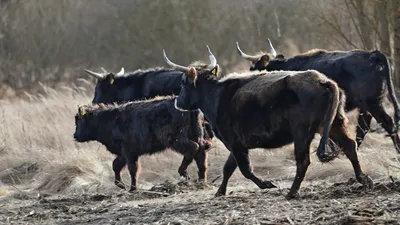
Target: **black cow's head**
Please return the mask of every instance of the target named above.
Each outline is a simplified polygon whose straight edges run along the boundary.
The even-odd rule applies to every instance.
[[[94,97],[92,101],[92,103],[107,103],[105,104],[111,103],[116,101],[120,101],[119,96],[123,90],[119,86],[114,83],[116,77],[124,74],[124,68],[120,69],[122,70],[116,74],[112,73],[113,72],[108,72],[102,68],[102,69],[104,73],[103,74],[94,72],[86,69],[85,70],[86,73],[96,78],[97,80],[97,84],[96,84]],[[123,100],[122,98],[121,101]]]
[[[78,106],[78,112],[75,116],[75,125],[76,127],[75,132],[73,136],[76,141],[81,142],[85,142],[93,140],[96,138],[95,135],[96,132],[93,132],[93,125],[95,122],[92,117],[88,116],[90,113],[87,108],[88,107],[82,106]]]
[[[277,63],[282,62],[285,60],[283,55],[281,54],[277,55],[277,54],[270,40],[271,39],[268,39],[269,47],[269,51],[266,53],[264,53],[256,55],[249,55],[243,52],[240,48],[238,42],[236,42],[236,47],[238,52],[241,57],[251,62],[250,70],[252,71],[257,70],[268,70],[268,66],[272,63],[270,62]]]
[[[194,67],[198,73],[199,72],[200,72],[208,70],[210,65],[201,61],[194,61],[187,67]],[[216,67],[212,68],[211,74],[214,76],[219,77],[219,78],[224,76],[222,72],[221,71],[220,67],[217,63]]]
[[[212,53],[208,46],[207,47],[210,64],[205,67],[188,67],[179,65],[174,63],[170,61],[166,55],[165,50],[163,50],[163,54],[164,60],[168,65],[175,69],[185,73],[182,77],[181,90],[179,95],[175,101],[175,108],[182,111],[195,110],[199,110],[200,97],[201,95],[200,90],[197,85],[197,79],[206,79],[210,76],[215,77],[219,76],[218,66],[217,61],[215,57]],[[202,76],[198,76],[200,72]]]

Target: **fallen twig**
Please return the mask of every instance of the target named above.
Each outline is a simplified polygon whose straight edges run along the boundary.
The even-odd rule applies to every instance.
[[[221,176],[220,174],[219,176],[218,176],[213,180],[210,182],[213,183],[218,180]]]
[[[163,192],[158,192],[145,190],[141,190],[137,192],[141,193],[150,194],[155,194],[163,196],[170,196],[171,194]]]
[[[389,164],[389,166],[397,169],[400,169],[400,167]]]
[[[293,220],[291,220],[289,216],[286,216],[286,218],[291,225],[294,225],[295,224]]]

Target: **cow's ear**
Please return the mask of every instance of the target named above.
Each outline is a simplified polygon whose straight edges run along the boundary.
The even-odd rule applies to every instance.
[[[261,57],[262,64],[263,62],[264,67],[267,67],[269,63],[270,59],[270,56],[267,54],[266,54]]]
[[[215,66],[212,70],[211,68],[211,71],[210,71],[212,75],[217,76],[218,76],[218,71],[219,73],[218,68],[219,70],[218,66],[219,65]]]
[[[193,67],[191,67],[188,72],[187,75],[187,76],[191,82],[195,85],[196,85],[197,75],[197,70]]]
[[[278,54],[274,59],[281,61],[284,61],[285,59],[284,55],[282,54]]]
[[[109,82],[111,84],[115,83],[114,82],[115,76],[113,73],[109,73],[106,78]]]
[[[87,112],[85,108],[83,107],[85,106],[79,106],[78,111],[78,112],[80,116],[84,116]]]

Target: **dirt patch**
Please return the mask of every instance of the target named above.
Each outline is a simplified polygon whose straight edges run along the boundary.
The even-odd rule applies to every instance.
[[[223,197],[213,197],[216,186],[199,186],[195,184],[174,184],[167,182],[156,185],[148,191],[140,191],[134,194],[130,194],[126,192],[112,193],[80,194],[74,194],[66,196],[38,195],[31,194],[24,198],[10,196],[1,200],[2,208],[0,212],[0,221],[4,223],[53,224],[196,224],[400,224],[400,182],[377,183],[372,192],[351,181],[329,185],[324,183],[307,186],[301,189],[300,198],[289,201],[284,198],[287,189],[279,189],[261,190],[256,188],[250,182],[247,186],[233,187],[231,194]]]

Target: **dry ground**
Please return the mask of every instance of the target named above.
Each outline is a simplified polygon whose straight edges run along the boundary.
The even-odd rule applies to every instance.
[[[292,181],[295,171],[292,145],[267,151],[259,149],[250,151],[255,173],[263,178],[272,180],[279,185],[279,189],[261,190],[243,178],[239,171],[235,172],[229,184],[227,196],[216,198],[212,197],[221,181],[220,176],[227,151],[218,140],[214,140],[216,147],[209,154],[209,186],[203,186],[195,183],[179,184],[177,170],[182,157],[170,151],[150,157],[141,158],[142,168],[139,183],[141,192],[131,195],[114,186],[111,165],[113,157],[104,147],[97,143],[78,144],[73,141],[74,119],[78,104],[85,104],[91,101],[90,97],[85,96],[83,87],[66,88],[62,91],[55,91],[44,87],[49,97],[39,96],[30,96],[31,101],[9,102],[0,102],[0,224],[7,224],[197,224],[370,224],[400,224],[400,166],[399,157],[388,138],[379,133],[369,134],[359,152],[360,160],[364,170],[374,179],[376,186],[373,191],[365,190],[352,180],[354,176],[350,163],[344,156],[340,156],[331,163],[322,165],[312,154],[312,162],[300,193],[300,199],[288,201],[284,198]],[[196,166],[192,164],[189,171],[192,177],[196,178]],[[319,139],[318,134],[312,146],[313,152]],[[124,169],[124,180],[129,181],[129,176]],[[348,115],[354,122],[354,114]]]

